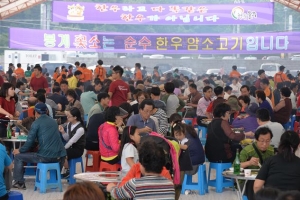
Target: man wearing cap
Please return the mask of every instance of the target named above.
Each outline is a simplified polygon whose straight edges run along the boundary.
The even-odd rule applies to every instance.
[[[41,162],[44,163],[49,163],[60,162],[60,168],[62,168],[66,155],[66,151],[63,144],[58,128],[57,122],[47,115],[48,110],[46,105],[43,103],[39,103],[35,105],[35,116],[36,120],[34,121],[28,134],[27,140],[23,146],[18,149],[14,149],[13,153],[15,157],[14,160],[14,164],[13,179],[15,180],[13,184],[13,188],[26,189],[24,175],[24,170],[23,168],[24,162],[37,163]],[[39,145],[37,152],[28,152],[33,146],[37,139]]]
[[[244,128],[245,133],[250,131],[255,132],[255,131],[259,125],[256,118],[256,112],[258,109],[259,108],[257,103],[250,103],[250,104],[246,109],[246,116],[241,116],[240,114],[237,118],[233,120],[232,127],[235,128]]]
[[[276,86],[277,84],[278,83],[283,82],[290,81],[286,74],[284,72],[285,67],[284,66],[280,66],[279,68],[279,72],[277,72],[274,76],[274,80]]]
[[[153,100],[149,99],[146,99],[142,101],[139,107],[139,114],[134,115],[129,118],[127,124],[127,126],[135,126],[138,128],[138,132],[141,134],[145,134],[153,132],[157,132],[154,120],[150,118],[152,112],[155,106]]]

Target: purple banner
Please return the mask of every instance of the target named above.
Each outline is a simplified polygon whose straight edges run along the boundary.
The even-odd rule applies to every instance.
[[[81,32],[61,31],[14,28],[10,28],[9,45],[11,49],[42,50],[80,51],[95,52],[101,52],[148,53],[155,53],[164,54],[164,53],[177,54],[252,54],[300,52],[300,32],[257,33],[231,34],[158,34],[136,33],[112,33],[90,32]],[[22,32],[22,37],[19,36]]]
[[[108,3],[99,3],[75,2],[53,1],[53,22],[74,23],[112,24],[136,24],[159,25],[229,25],[240,24],[244,25],[263,24],[272,24],[273,22],[274,3],[269,2],[263,3],[222,4],[130,4]]]

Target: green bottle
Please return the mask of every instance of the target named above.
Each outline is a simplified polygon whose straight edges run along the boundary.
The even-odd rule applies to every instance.
[[[12,132],[10,123],[8,123],[7,128],[7,138],[10,139],[11,139]]]
[[[236,153],[236,157],[234,163],[234,174],[239,175],[240,173],[240,164],[239,153],[239,149],[237,149]]]

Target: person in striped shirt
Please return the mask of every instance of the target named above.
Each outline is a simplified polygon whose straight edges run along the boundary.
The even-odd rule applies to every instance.
[[[122,187],[118,187],[113,183],[107,184],[107,190],[111,195],[115,199],[125,199],[132,198],[135,200],[146,199],[167,200],[171,200],[175,199],[175,193],[174,186],[172,181],[160,175],[165,163],[165,155],[163,149],[156,144],[153,140],[147,140],[142,143],[138,150],[139,155],[140,167],[141,171],[143,175],[141,178],[134,178],[130,180],[124,185]]]

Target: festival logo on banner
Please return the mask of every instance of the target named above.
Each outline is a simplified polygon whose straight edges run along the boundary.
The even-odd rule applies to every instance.
[[[80,5],[81,4],[71,4],[73,5],[68,5],[68,12],[67,19],[69,20],[76,21],[80,21],[84,20],[84,11],[85,7]]]
[[[257,12],[249,10],[246,13],[244,8],[240,6],[237,6],[232,9],[231,15],[233,19],[238,20],[249,20],[256,19],[257,17]]]

